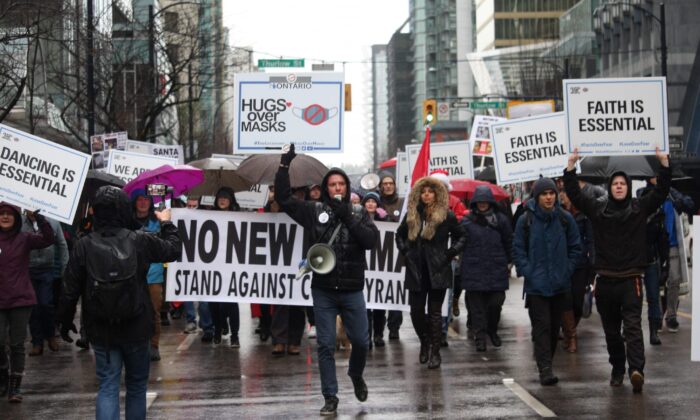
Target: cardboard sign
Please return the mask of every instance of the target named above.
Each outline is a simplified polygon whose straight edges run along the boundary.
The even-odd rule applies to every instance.
[[[149,143],[133,140],[126,140],[126,151],[156,156],[163,156],[177,159],[179,164],[184,164],[184,153],[182,145],[169,145]]]
[[[316,73],[240,73],[235,75],[234,86],[236,97],[234,104],[234,120],[233,147],[234,153],[246,154],[261,153],[280,153],[281,146],[291,143],[295,144],[297,152],[343,152],[344,102],[343,73],[325,72]]]
[[[91,156],[16,129],[0,124],[0,201],[5,201],[29,210],[41,210],[44,215],[64,223],[72,224],[91,160]]]
[[[157,168],[164,165],[177,165],[177,159],[168,157],[157,156],[153,156],[137,153],[122,151],[111,151],[108,167],[108,173],[117,176],[127,183],[135,178],[143,172]]]
[[[495,172],[498,184],[502,185],[537,180],[540,176],[547,177],[561,176],[563,170],[567,165],[568,158],[566,117],[562,112],[495,123],[490,126],[493,139]]]
[[[490,124],[505,120],[506,118],[480,115],[476,115],[474,119],[470,136],[471,147],[473,156],[492,156],[492,152]]]
[[[405,197],[410,190],[410,175],[408,163],[407,152],[397,152],[396,177],[396,186],[399,197]]]
[[[242,302],[305,306],[311,305],[311,272],[297,279],[298,265],[302,258],[303,229],[284,213],[223,212],[206,210],[172,209],[172,215],[183,242],[182,260],[169,264],[167,272],[167,300],[175,301]],[[366,251],[365,292],[366,305],[368,309],[378,309],[409,310],[408,291],[404,289],[405,267],[395,243],[396,223],[376,222],[380,232],[380,239],[374,249]]]
[[[429,173],[435,170],[440,169],[447,171],[449,179],[458,179],[473,178],[473,162],[469,141],[466,140],[462,141],[453,141],[441,143],[431,143],[430,148]],[[421,145],[408,145],[406,149],[409,170],[409,174],[411,174],[415,166]]]
[[[563,80],[565,114],[567,119],[570,153],[577,147],[581,155],[654,155],[657,147],[663,152],[668,153],[669,148],[667,110],[666,80],[662,77],[640,78]]]
[[[267,204],[269,185],[265,184],[255,184],[247,191],[234,192],[237,203],[243,208],[258,209],[263,207]]]

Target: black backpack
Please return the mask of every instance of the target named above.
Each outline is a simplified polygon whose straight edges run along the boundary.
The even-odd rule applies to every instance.
[[[526,249],[526,253],[529,252],[529,244],[530,226],[532,223],[532,219],[534,216],[530,209],[526,209],[523,214],[525,217],[523,225],[524,233],[524,241]],[[558,210],[557,213],[558,218],[565,232],[567,231],[569,222],[562,210]]]
[[[88,242],[86,256],[87,279],[86,284],[86,302],[88,313],[100,323],[117,324],[131,320],[143,314],[146,308],[144,283],[138,280],[138,256],[135,238],[129,230],[122,229],[116,232],[93,232],[88,235]]]

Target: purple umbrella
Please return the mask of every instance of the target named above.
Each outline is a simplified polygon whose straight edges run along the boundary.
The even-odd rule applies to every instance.
[[[173,197],[178,197],[204,181],[204,172],[200,169],[187,165],[179,165],[171,166],[166,164],[155,169],[141,173],[139,176],[128,183],[124,186],[123,190],[129,195],[136,189],[146,189],[146,184],[163,184],[173,188]]]

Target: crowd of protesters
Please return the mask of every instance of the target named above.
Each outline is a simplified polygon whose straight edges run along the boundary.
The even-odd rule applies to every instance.
[[[644,345],[641,325],[643,293],[648,303],[649,343],[658,346],[664,321],[668,332],[678,332],[677,310],[681,279],[679,246],[685,234],[677,229],[680,214],[695,212],[693,201],[670,187],[669,157],[657,153],[660,169],[634,197],[631,179],[623,172],[613,173],[604,190],[577,179],[574,152],[560,180],[543,178],[530,185],[530,195],[513,215],[510,201],[497,202],[489,186],[479,186],[466,201],[453,195],[447,174],[439,171],[417,181],[404,198],[399,197],[396,179],[391,173],[379,173],[379,187],[370,191],[352,186],[346,173],[332,168],[320,184],[291,189],[287,170],[296,156],[293,149],[282,158],[274,185],[270,185],[267,204],[258,212],[285,212],[311,233],[303,251],[331,235],[321,214],[328,214],[337,221],[338,241],[331,245],[339,252],[343,276],[314,274],[312,282],[313,307],[252,304],[251,313],[260,319],[255,332],[275,356],[300,355],[304,335],[317,341],[324,405],[320,414],[335,414],[338,405],[335,360],[336,316],[340,314],[352,348],[348,370],[358,399],[364,402],[369,392],[362,375],[368,350],[385,347],[385,329],[390,341],[400,340],[401,311],[367,310],[364,301],[364,254],[379,239],[375,221],[396,223],[396,244],[405,261],[411,323],[420,343],[419,362],[434,370],[441,366],[440,348],[448,345],[448,325],[460,315],[459,300],[464,291],[468,336],[477,352],[504,345],[497,331],[513,271],[524,278],[523,296],[532,327],[533,353],[542,386],[558,383],[551,364],[560,340],[564,351],[577,352],[577,325],[590,311],[590,294],[594,294],[612,366],[610,386],[621,386],[627,373],[635,392],[641,392],[644,381]],[[32,337],[29,356],[42,357],[45,343],[51,352],[59,351],[59,336],[71,342],[70,332],[79,332],[73,322],[79,299],[81,303],[79,348],[93,348],[100,385],[97,401],[97,418],[118,418],[119,381],[123,365],[127,379],[126,418],[144,418],[149,363],[160,360],[159,333],[174,319],[184,318],[184,334],[201,334],[201,343],[240,348],[240,311],[238,303],[208,302],[164,302],[166,262],[176,260],[181,244],[168,210],[156,211],[152,197],[140,189],[128,196],[115,187],[102,187],[93,199],[90,218],[77,230],[41,216],[41,212],[23,212],[11,205],[0,202],[0,395],[21,403],[27,329]],[[96,270],[110,271],[91,263],[91,255],[111,240],[131,242],[136,253],[134,277],[142,284],[136,292],[145,308],[127,322],[114,324],[108,317],[91,316],[99,293],[88,286]],[[232,188],[222,187],[208,206],[196,196],[173,200],[173,207],[241,212]],[[443,317],[442,306],[447,297],[450,317]]]

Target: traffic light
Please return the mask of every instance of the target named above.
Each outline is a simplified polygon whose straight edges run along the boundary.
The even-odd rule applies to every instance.
[[[423,121],[425,125],[434,125],[437,120],[437,103],[435,99],[428,99],[423,101]]]

